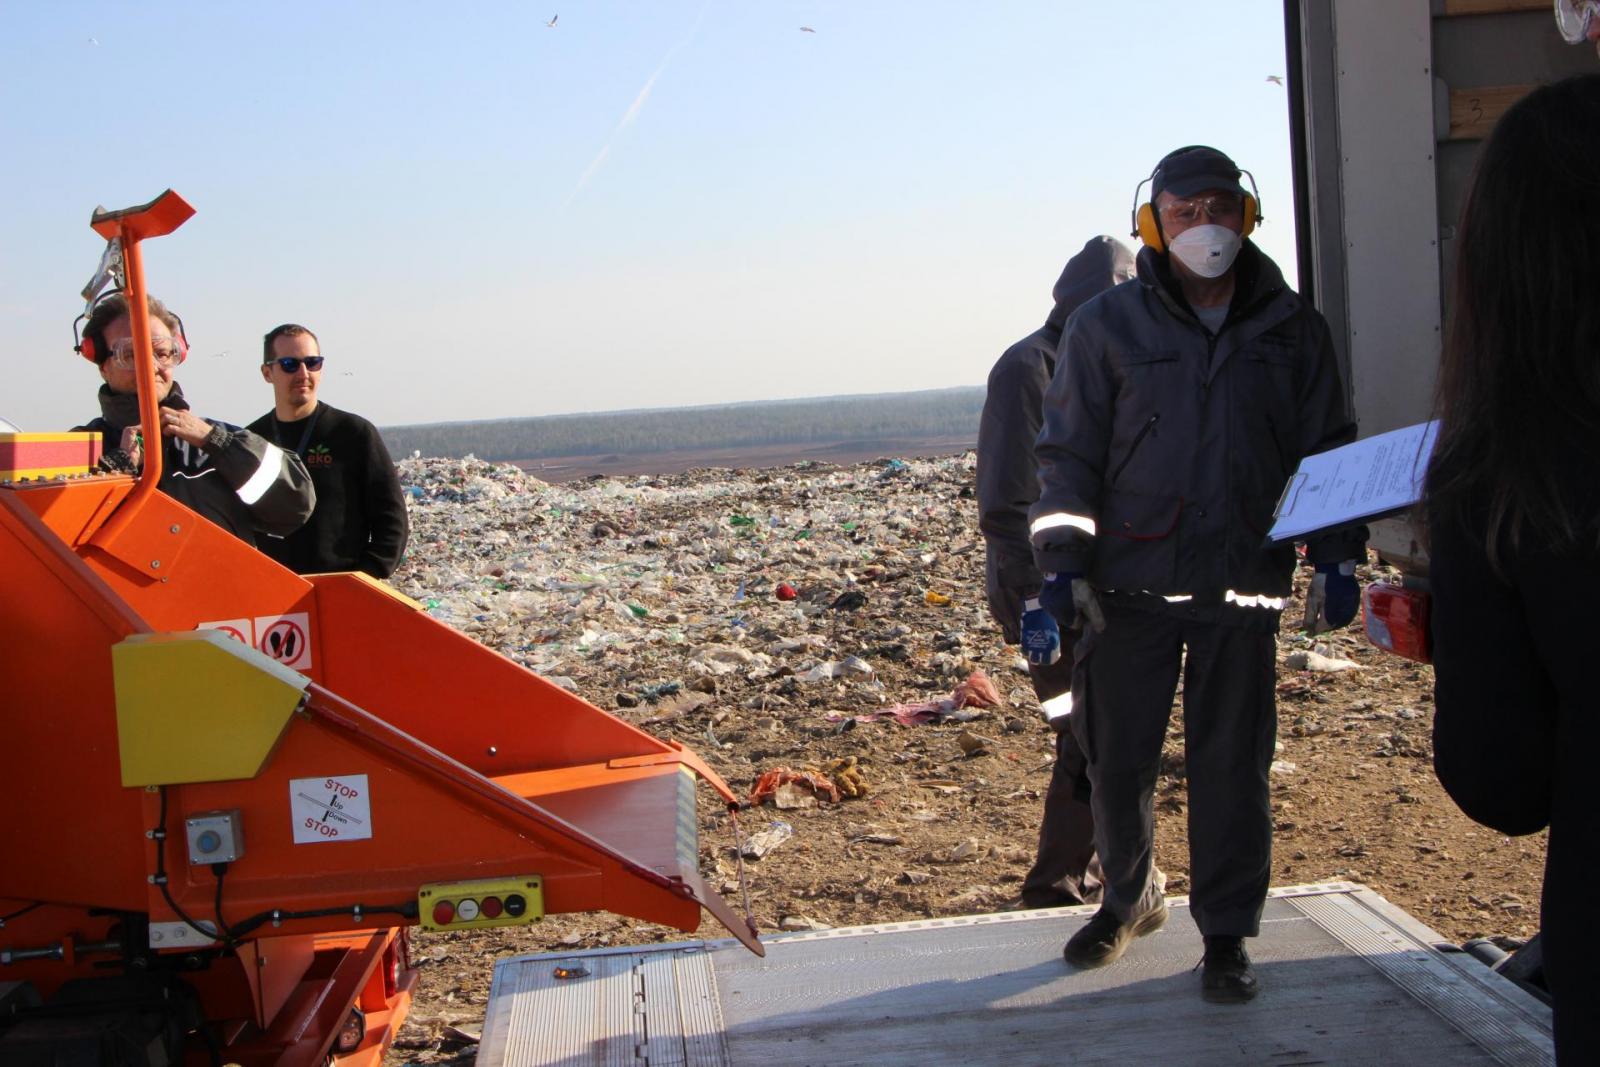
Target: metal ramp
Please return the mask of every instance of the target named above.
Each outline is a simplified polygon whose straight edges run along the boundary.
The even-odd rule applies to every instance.
[[[1436,948],[1444,939],[1372,891],[1348,882],[1274,889],[1265,909],[1261,936],[1249,944],[1263,992],[1248,1006],[1211,1006],[1199,997],[1200,936],[1187,915],[1187,898],[1168,898],[1173,915],[1163,930],[1133,943],[1125,957],[1109,968],[1080,972],[1062,962],[1060,948],[1094,908],[1016,912],[770,936],[764,960],[728,940],[507,958],[497,963],[477,1063],[482,1067],[895,1067],[1004,1063],[1010,1067],[1036,1064],[1337,1065],[1379,1064],[1528,1067],[1554,1063],[1547,1007],[1473,958]]]

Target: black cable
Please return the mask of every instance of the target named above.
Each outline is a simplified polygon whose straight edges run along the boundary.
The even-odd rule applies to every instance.
[[[170,910],[189,927],[209,940],[222,940],[219,936],[223,931],[209,931],[195,922],[177,905],[168,888],[168,880],[165,870],[165,850],[168,797],[166,786],[159,786],[160,803],[158,827],[151,831],[151,836],[156,842],[156,868],[154,880]]]
[[[44,905],[42,901],[36,901],[6,915],[0,916],[0,928],[3,928],[6,923],[16,919]]]
[[[394,914],[406,918],[415,918],[418,914],[416,902],[407,902],[403,904],[368,907],[359,903],[353,905],[291,912],[276,909],[262,912],[238,923],[230,928],[231,935],[240,938],[258,928],[266,922],[316,918],[352,914],[359,916],[383,914]]]

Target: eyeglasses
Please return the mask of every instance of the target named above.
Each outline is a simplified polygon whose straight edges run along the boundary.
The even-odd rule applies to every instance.
[[[297,372],[302,362],[308,371],[313,372],[319,371],[322,367],[324,362],[324,357],[319,355],[301,358],[293,357],[280,357],[273,360],[284,373],[293,374]]]
[[[176,340],[165,338],[152,338],[151,343],[155,362],[164,367],[174,367],[184,360],[184,349]],[[127,369],[133,367],[134,353],[134,342],[132,338],[123,338],[111,344],[109,362],[121,369]]]
[[[1243,211],[1243,199],[1236,194],[1216,194],[1208,197],[1173,200],[1161,209],[1162,216],[1169,221],[1189,225],[1199,222],[1203,216],[1209,220],[1239,218]]]

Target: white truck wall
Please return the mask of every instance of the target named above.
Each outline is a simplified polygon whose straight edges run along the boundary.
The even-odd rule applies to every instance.
[[[1302,271],[1315,302],[1330,321],[1363,437],[1427,419],[1448,301],[1447,287],[1455,229],[1481,141],[1475,131],[1452,130],[1451,100],[1484,88],[1488,99],[1505,98],[1502,88],[1522,89],[1581,72],[1600,72],[1593,46],[1567,46],[1556,32],[1549,2],[1474,0],[1288,0],[1285,11],[1292,31],[1298,30],[1301,143],[1299,211]]]

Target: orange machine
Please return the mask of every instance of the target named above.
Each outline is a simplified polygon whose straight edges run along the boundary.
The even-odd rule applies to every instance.
[[[693,931],[704,906],[756,953],[755,929],[706,887],[698,872],[694,782],[703,778],[732,806],[732,790],[691,752],[633,728],[430,618],[406,597],[357,573],[298,577],[156,490],[160,450],[151,448],[141,477],[83,475],[0,484],[0,568],[7,592],[0,610],[0,747],[8,756],[9,813],[0,834],[0,1063],[51,1063],[52,1048],[108,1064],[166,1064],[180,1046],[189,1063],[292,1064],[377,1063],[404,1015],[412,985],[402,928],[465,929],[536,922],[545,913],[604,910]],[[175,230],[193,211],[171,191],[144,207],[94,215],[93,228],[118,245],[126,268],[145,440],[159,439],[139,241]]]

